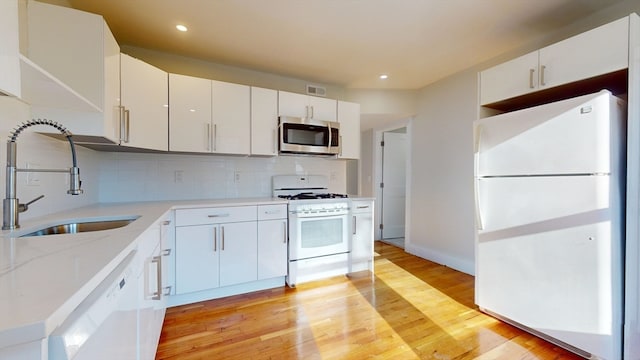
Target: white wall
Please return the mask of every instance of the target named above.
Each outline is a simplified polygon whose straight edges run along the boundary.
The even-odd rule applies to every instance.
[[[420,92],[420,102],[417,115],[412,124],[411,134],[412,138],[410,151],[414,155],[410,157],[411,175],[411,195],[409,213],[410,227],[404,248],[409,252],[468,273],[473,273],[474,265],[473,149],[472,124],[476,117],[477,109],[476,71],[468,70],[429,86]]]
[[[56,173],[38,173],[33,182],[38,185],[27,185],[27,173],[18,173],[17,180],[17,196],[21,202],[25,203],[44,193],[44,198],[29,206],[29,210],[19,215],[20,220],[26,220],[31,218],[91,204],[98,202],[99,192],[98,174],[99,164],[99,154],[87,149],[76,147],[78,161],[84,194],[75,196],[65,194],[69,188],[68,181],[68,175]],[[27,163],[42,168],[53,168],[68,169],[72,164],[70,148],[68,142],[53,139],[49,137],[37,134],[38,130],[49,131],[54,130],[46,126],[33,126],[21,132],[17,139],[17,160],[19,168],[25,168]],[[30,107],[14,98],[0,96],[0,130],[1,138],[6,140],[11,132],[18,124],[31,120]],[[0,158],[6,159],[6,141],[0,145]],[[64,126],[64,119],[50,119],[60,123]],[[2,171],[2,190],[5,183],[4,171]]]
[[[410,218],[405,249],[409,252],[470,274],[474,274],[474,221],[472,123],[477,117],[478,103],[477,87],[477,72],[486,68],[627,15],[631,12],[640,12],[640,3],[636,0],[626,0],[590,17],[553,32],[533,43],[527,44],[506,54],[498,54],[494,59],[461,72],[419,90],[417,112],[411,133],[412,141]]]
[[[100,202],[119,202],[188,199],[208,199],[262,197],[272,197],[271,181],[272,175],[286,175],[297,174],[301,175],[318,174],[327,176],[330,180],[330,192],[346,193],[346,162],[342,160],[306,157],[283,156],[270,158],[257,158],[211,155],[103,153],[100,160]],[[176,179],[176,172],[180,172],[181,180]]]

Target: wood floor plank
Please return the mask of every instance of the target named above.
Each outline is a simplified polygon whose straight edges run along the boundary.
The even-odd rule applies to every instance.
[[[376,242],[375,275],[365,272],[298,285],[294,290],[285,287],[176,307],[167,310],[156,359],[251,359],[434,359],[438,360],[497,359],[539,359],[574,360],[580,357],[480,312],[474,304],[474,277],[408,254],[393,245]]]

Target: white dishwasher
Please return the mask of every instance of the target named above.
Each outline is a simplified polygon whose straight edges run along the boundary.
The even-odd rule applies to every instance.
[[[74,311],[61,326],[52,333],[49,339],[49,360],[80,360],[118,359],[127,360],[137,358],[137,298],[138,286],[134,260],[137,253],[134,249]]]

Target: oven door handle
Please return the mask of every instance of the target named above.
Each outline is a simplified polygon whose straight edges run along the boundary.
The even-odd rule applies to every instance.
[[[348,214],[348,212],[330,213],[310,213],[312,214],[301,212],[290,212],[290,217],[293,219],[298,218],[303,219],[316,218],[320,218],[335,217],[337,218],[342,217],[346,217]]]

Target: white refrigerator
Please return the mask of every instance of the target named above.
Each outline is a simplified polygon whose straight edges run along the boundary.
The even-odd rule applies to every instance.
[[[621,359],[623,299],[623,279],[625,148],[626,104],[606,91],[477,120],[474,124],[475,150],[476,240],[476,304],[484,311],[588,358]]]

